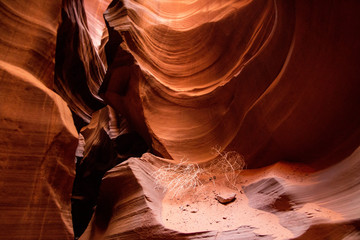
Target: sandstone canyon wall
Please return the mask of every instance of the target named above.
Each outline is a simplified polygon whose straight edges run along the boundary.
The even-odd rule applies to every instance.
[[[133,158],[109,171],[103,180],[96,212],[82,239],[132,239],[143,238],[212,239],[218,235],[222,239],[273,239],[272,235],[255,234],[251,226],[223,232],[211,231],[187,233],[166,228],[161,219],[161,204],[165,196],[155,185],[152,172],[169,162],[187,161],[202,164],[217,158],[211,150],[235,151],[244,156],[246,167],[256,169],[280,162],[299,163],[311,168],[308,185],[280,183],[279,188],[299,207],[311,202],[330,209],[343,216],[342,221],[334,223],[309,222],[310,217],[303,217],[302,229],[288,223],[292,212],[281,213],[271,210],[296,237],[308,240],[329,232],[328,237],[334,239],[358,235],[360,181],[358,176],[360,136],[360,34],[360,1],[311,1],[251,0],[213,1],[208,0],[186,1],[104,1],[100,0],[16,1],[6,0],[1,2],[0,66],[1,70],[0,107],[0,161],[1,165],[0,186],[0,239],[72,239],[74,235],[71,222],[70,201],[75,172],[75,154],[80,128],[86,142],[82,163],[84,176],[96,175],[95,189],[99,188],[103,174],[115,165],[150,148],[150,153],[138,159]],[[269,207],[257,206],[259,181],[242,185],[253,208]],[[264,181],[270,189],[274,181]]]
[[[359,144],[359,127],[360,117],[357,110],[359,103],[359,40],[359,22],[356,12],[360,5],[355,0],[346,3],[321,1],[304,2],[300,1],[231,1],[223,4],[204,1],[171,3],[163,2],[129,1],[119,2],[115,3],[104,14],[107,23],[123,36],[122,48],[134,55],[137,65],[130,67],[128,77],[113,77],[109,83],[129,80],[128,95],[135,94],[140,95],[144,120],[154,142],[160,142],[166,151],[157,149],[165,155],[177,160],[187,159],[191,162],[204,162],[212,159],[211,149],[216,146],[222,149],[235,150],[244,155],[249,166],[261,166],[280,161],[300,161],[310,163],[319,162],[331,164],[351,153]],[[132,119],[139,117],[127,107],[118,107]],[[107,99],[115,106],[131,97]],[[122,84],[109,88],[109,95],[117,91],[121,96]]]
[[[77,133],[73,123],[71,113],[65,101],[52,90],[54,86],[54,64],[57,29],[61,18],[60,14],[62,6],[61,1],[1,1],[1,37],[0,45],[1,57],[0,61],[1,75],[0,100],[0,154],[1,168],[0,181],[1,185],[0,216],[1,228],[0,239],[72,239],[73,234],[70,211],[70,199],[73,179],[75,174],[74,167],[74,155],[77,143]]]

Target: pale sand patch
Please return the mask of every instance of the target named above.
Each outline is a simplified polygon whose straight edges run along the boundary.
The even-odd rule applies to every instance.
[[[242,189],[242,187],[261,180],[267,178],[275,177],[281,179],[284,185],[288,185],[309,184],[306,177],[310,170],[299,169],[299,166],[292,166],[284,164],[277,164],[273,166],[256,170],[243,170],[236,184],[236,188],[229,186],[223,176],[217,175],[215,180],[207,178],[202,179],[203,185],[192,189],[179,195],[174,197],[171,192],[167,192],[163,200],[162,217],[163,224],[167,228],[186,233],[192,232],[209,231],[224,231],[237,229],[244,226],[253,228],[255,233],[261,235],[270,235],[277,239],[289,239],[296,237],[291,230],[280,224],[279,217],[274,209],[273,212],[256,209],[249,206],[249,200]],[[339,221],[342,219],[341,215],[314,203],[309,203],[298,207],[291,210],[291,212],[305,215],[309,218],[311,222],[320,222]],[[216,200],[216,194],[222,193],[236,193],[236,200],[228,204],[224,205],[220,203]],[[304,232],[309,227],[308,223],[304,228]]]

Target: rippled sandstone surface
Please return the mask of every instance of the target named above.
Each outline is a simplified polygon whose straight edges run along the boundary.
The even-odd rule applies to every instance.
[[[74,174],[74,155],[77,143],[78,134],[75,128],[71,114],[66,102],[52,90],[53,86],[55,49],[57,28],[60,21],[61,1],[36,1],[31,2],[23,1],[2,1],[0,5],[1,23],[0,49],[1,53],[0,66],[1,77],[0,98],[0,198],[0,239],[73,239],[70,209],[70,199]]]
[[[293,238],[306,239],[341,238],[356,239],[359,235],[359,195],[360,95],[360,39],[359,1],[292,1],[242,0],[220,1],[199,0],[193,1],[100,1],[95,0],[17,1],[6,0],[1,2],[0,67],[1,71],[0,106],[0,182],[1,190],[0,211],[1,239],[73,239],[70,206],[70,200],[75,171],[74,161],[79,132],[84,133],[85,148],[77,152],[86,176],[95,175],[98,183],[107,170],[100,189],[98,206],[91,222],[81,239],[100,239],[111,237],[119,239],[157,238],[190,239],[213,239],[216,235],[221,239],[282,239]],[[230,207],[242,202],[242,212],[271,217],[273,226],[284,230],[283,234],[273,234],[264,228],[256,229],[256,222],[245,224],[242,219],[223,228],[206,227],[208,223],[217,224],[217,216],[208,216],[209,222],[197,229],[182,225],[175,229],[164,223],[166,214],[161,209],[169,205],[162,186],[157,185],[152,173],[172,161],[203,164],[217,159],[214,148],[220,152],[235,151],[244,156],[247,169],[241,173],[237,194],[243,194]],[[151,153],[139,158],[133,158],[113,168],[115,164],[146,150],[146,143]],[[172,211],[189,203],[170,200]],[[189,204],[199,207],[191,216],[197,216],[210,200],[201,207],[201,201]],[[185,221],[200,221],[196,217]]]
[[[310,2],[292,1],[232,1],[225,3],[201,1],[171,3],[165,2],[129,1],[119,2],[108,9],[104,15],[110,27],[118,31],[124,40],[117,52],[120,56],[123,50],[130,51],[137,64],[129,65],[119,63],[117,70],[124,73],[110,77],[107,102],[134,122],[140,118],[138,111],[132,111],[130,105],[140,106],[146,126],[135,125],[145,137],[148,131],[154,148],[165,156],[178,160],[187,159],[191,162],[204,162],[212,159],[211,149],[215,147],[237,151],[245,156],[248,165],[253,167],[262,166],[279,161],[295,161],[328,165],[340,161],[359,145],[359,127],[360,117],[356,109],[359,105],[359,41],[357,41],[359,21],[356,16],[357,2],[351,1],[346,3],[319,1]],[[127,88],[127,93],[120,92]]]

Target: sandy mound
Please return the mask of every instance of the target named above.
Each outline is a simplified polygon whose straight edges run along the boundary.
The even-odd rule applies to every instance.
[[[222,231],[234,230],[240,228],[251,228],[258,236],[272,236],[276,239],[288,239],[296,237],[304,233],[312,224],[319,223],[332,223],[343,220],[340,214],[322,207],[315,203],[299,204],[292,197],[286,194],[286,186],[310,184],[309,180],[299,167],[281,164],[278,164],[270,168],[255,170],[247,170],[243,171],[237,181],[235,186],[231,186],[228,182],[224,174],[219,174],[206,178],[201,179],[202,185],[174,195],[171,191],[167,192],[163,201],[162,220],[165,227],[181,232]],[[219,196],[235,196],[231,202],[224,204],[219,201]],[[286,167],[288,174],[283,172]]]

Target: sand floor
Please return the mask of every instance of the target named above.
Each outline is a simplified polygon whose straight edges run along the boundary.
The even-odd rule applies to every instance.
[[[259,182],[260,180],[274,178],[279,180],[283,186],[303,184],[310,184],[307,177],[311,171],[295,165],[290,165],[279,163],[274,166],[255,170],[243,170],[234,184],[229,184],[224,175],[218,174],[216,176],[208,175],[201,178],[202,185],[180,193],[175,196],[172,192],[167,192],[163,200],[162,217],[163,225],[167,228],[181,232],[218,231],[224,231],[236,229],[243,227],[251,227],[256,234],[263,235],[270,235],[277,239],[289,239],[297,236],[306,231],[310,225],[315,223],[341,221],[342,219],[341,215],[328,209],[322,207],[315,203],[309,203],[297,205],[292,201],[291,208],[281,210],[271,207],[264,209],[257,209],[253,207],[261,205],[265,202],[274,202],[279,196],[275,194],[266,194],[264,199],[256,197],[264,195],[255,195],[250,191],[249,195],[244,190],[253,183]],[[224,204],[220,203],[216,198],[217,195],[224,195],[233,193],[237,195],[232,203]]]

